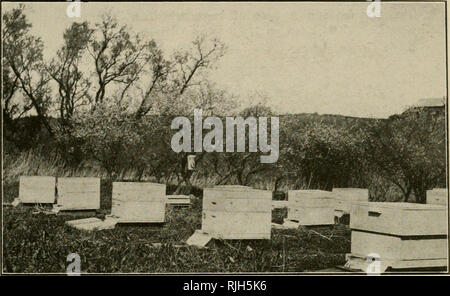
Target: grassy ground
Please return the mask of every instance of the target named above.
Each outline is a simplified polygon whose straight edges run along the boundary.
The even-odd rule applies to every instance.
[[[213,241],[206,250],[193,247],[177,247],[189,238],[195,230],[201,228],[201,198],[197,197],[190,208],[175,208],[168,206],[166,210],[166,222],[162,225],[144,226],[140,225],[118,226],[114,229],[87,233],[65,226],[64,221],[74,219],[73,217],[48,215],[41,213],[33,214],[34,208],[15,207],[3,207],[4,221],[3,246],[4,272],[22,272],[33,273],[37,272],[56,273],[66,272],[66,256],[71,253],[78,253],[81,258],[81,271],[87,273],[121,272],[126,273],[193,272],[296,272],[320,270],[344,263],[344,255],[350,251],[350,230],[342,225],[310,229],[302,228],[295,230],[272,230],[272,240],[259,240]],[[108,213],[111,203],[110,186],[102,183],[102,198],[100,216]],[[286,210],[273,210],[273,222],[281,223],[286,214]],[[5,201],[11,200],[16,191],[15,186],[5,188]],[[161,247],[154,247],[151,243],[162,243]]]

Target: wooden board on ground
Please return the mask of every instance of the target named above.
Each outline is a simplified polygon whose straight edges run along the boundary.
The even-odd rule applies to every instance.
[[[55,198],[56,178],[48,176],[20,176],[19,193],[19,199],[21,203],[55,203]]]
[[[189,245],[203,248],[204,247],[211,241],[212,238],[213,237],[208,234],[200,230],[196,230],[192,236],[186,241],[186,244]]]
[[[171,205],[178,206],[189,206],[191,203],[190,196],[188,195],[167,195],[166,198],[166,203]]]
[[[57,204],[60,210],[96,210],[100,209],[100,178],[88,177],[60,177],[57,182],[57,191],[58,193]]]
[[[90,231],[98,230],[113,229],[118,222],[117,219],[111,218],[110,217],[103,220],[96,218],[90,218],[82,219],[67,221],[66,224],[70,226],[79,230]]]
[[[301,224],[297,221],[296,220],[284,219],[284,222],[282,226],[286,229],[297,229],[300,225]]]
[[[161,223],[165,221],[166,190],[166,186],[162,184],[146,182],[113,182],[112,203],[112,215],[118,218],[120,223]]]

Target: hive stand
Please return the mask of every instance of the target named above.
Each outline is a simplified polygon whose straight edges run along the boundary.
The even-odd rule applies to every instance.
[[[93,231],[98,230],[113,229],[118,222],[118,220],[114,218],[108,217],[104,220],[92,217],[93,218],[80,219],[76,220],[66,221],[66,225],[67,225],[76,229],[86,231]]]

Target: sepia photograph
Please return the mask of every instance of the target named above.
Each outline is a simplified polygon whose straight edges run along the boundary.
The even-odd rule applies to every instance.
[[[449,256],[448,131],[448,10],[446,1],[256,2],[1,2],[2,156],[1,275],[290,275],[448,275]],[[185,281],[179,291],[237,292],[266,290],[270,284],[255,277],[251,283]]]

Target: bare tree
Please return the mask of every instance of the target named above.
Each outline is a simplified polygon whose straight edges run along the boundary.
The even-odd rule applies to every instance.
[[[146,114],[151,110],[155,93],[158,92],[163,93],[167,101],[165,105],[167,106],[166,111],[169,111],[173,105],[177,104],[179,98],[184,94],[186,90],[195,85],[199,85],[201,80],[199,77],[201,73],[214,65],[223,55],[225,51],[225,47],[223,43],[216,39],[208,40],[204,37],[197,37],[193,42],[193,47],[189,50],[179,51],[174,54],[173,59],[169,61],[165,60],[159,52],[153,56],[151,67],[151,78],[145,92],[142,92],[142,96],[141,103],[137,111],[136,115],[140,117]]]
[[[4,81],[3,85],[6,91],[3,100],[5,120],[12,120],[14,116],[20,116],[33,109],[36,112],[39,119],[52,137],[53,135],[52,129],[47,119],[47,112],[50,105],[50,94],[51,90],[48,83],[50,78],[44,70],[43,59],[43,44],[41,39],[30,34],[31,25],[23,14],[24,6],[21,6],[3,14],[3,38],[2,42],[3,50],[2,65],[4,73],[3,77]],[[19,90],[24,97],[24,102],[20,103],[12,103],[13,99]]]
[[[94,60],[95,72],[97,79],[97,89],[94,99],[94,104],[102,103],[105,97],[107,86],[114,82],[122,86],[119,99],[123,99],[131,85],[136,81],[143,70],[146,63],[151,56],[147,53],[156,46],[154,41],[145,42],[136,34],[131,34],[126,26],[119,26],[116,19],[109,15],[104,15],[101,22],[96,24],[92,40],[89,42],[88,51]]]
[[[64,33],[64,44],[61,49],[57,51],[57,57],[51,61],[47,68],[50,75],[57,84],[59,97],[58,106],[60,118],[65,124],[71,118],[76,108],[90,103],[90,98],[89,91],[91,84],[89,80],[80,69],[80,64],[83,54],[92,35],[92,31],[88,26],[88,22],[78,23],[74,22]]]

